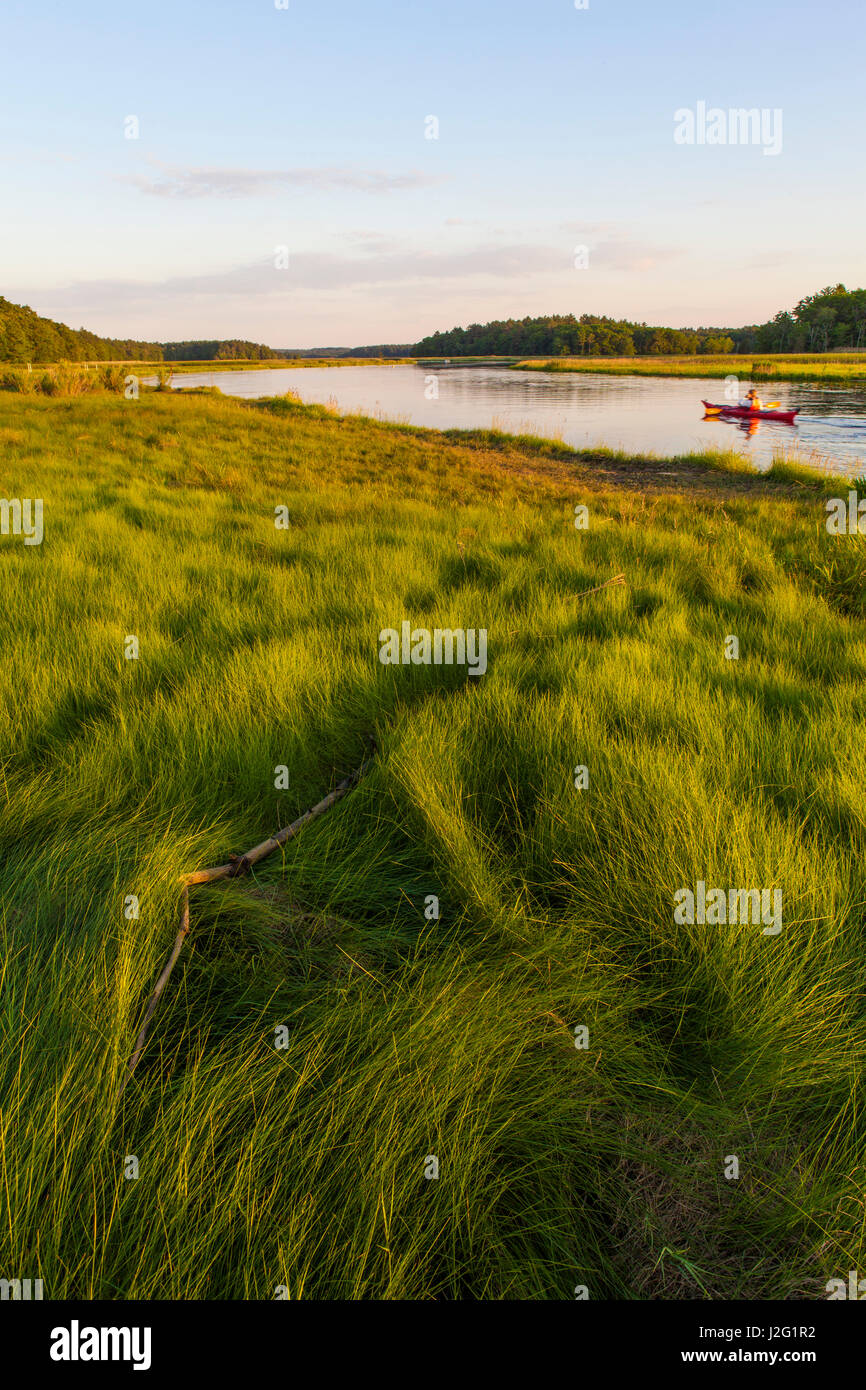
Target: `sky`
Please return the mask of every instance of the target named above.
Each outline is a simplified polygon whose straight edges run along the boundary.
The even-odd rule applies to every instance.
[[[438,329],[524,315],[595,313],[672,326],[734,326],[766,319],[829,284],[866,285],[866,200],[862,148],[866,111],[866,7],[851,0],[729,0],[724,7],[673,0],[479,0],[151,0],[136,6],[109,0],[2,0],[0,112],[0,294],[51,318],[107,336],[161,341],[240,337],[282,348],[411,343]],[[763,132],[721,144],[700,138],[699,103],[709,112],[734,109],[765,111]]]

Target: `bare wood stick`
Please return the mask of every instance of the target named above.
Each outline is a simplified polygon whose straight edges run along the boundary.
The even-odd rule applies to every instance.
[[[248,872],[251,867],[296,836],[305,825],[326,812],[355,787],[375,760],[371,757],[345,778],[324,798],[295,821],[255,847],[239,858],[234,856],[229,863],[191,873],[182,879],[181,924],[170,955],[151,994],[127,1069],[127,1073],[118,1091],[118,1099],[128,1083],[142,1053],[152,1018],[161,995],[182,949],[190,928],[189,905],[189,886],[240,876]],[[375,754],[375,745],[371,739],[371,745]]]
[[[291,824],[258,845],[239,858],[235,857],[228,863],[190,873],[183,882],[190,886],[243,875],[251,867],[296,836],[303,827],[328,810],[350,791],[367,772],[373,760],[369,759],[339,783],[331,793]]]

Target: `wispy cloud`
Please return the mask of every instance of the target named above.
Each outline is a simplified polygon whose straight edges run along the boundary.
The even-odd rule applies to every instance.
[[[125,305],[131,307],[158,301],[191,301],[219,298],[283,297],[310,291],[317,293],[429,282],[492,281],[518,281],[534,276],[568,272],[570,264],[568,248],[516,244],[449,252],[402,251],[348,256],[330,253],[300,252],[291,255],[288,270],[276,270],[272,257],[214,273],[182,275],[148,283],[110,279],[71,283],[50,291],[32,292],[42,307],[39,312],[60,316],[82,314]]]
[[[333,306],[341,319],[350,303],[374,303],[379,314],[385,306],[395,306],[395,316],[408,321],[429,314],[433,303],[473,304],[490,299],[501,316],[509,305],[526,302],[531,293],[557,297],[553,302],[582,305],[591,284],[604,285],[608,273],[651,271],[657,261],[683,255],[681,248],[661,248],[613,236],[592,247],[590,266],[606,277],[594,283],[592,273],[573,269],[573,237],[561,236],[556,243],[529,240],[486,244],[449,250],[429,250],[405,245],[383,234],[357,230],[347,237],[351,251],[290,251],[288,269],[276,269],[272,255],[212,272],[180,274],[148,282],[108,278],[33,290],[23,287],[14,296],[34,305],[41,313],[68,323],[86,323],[97,331],[117,336],[231,336],[233,332],[270,341],[274,317],[293,324],[301,314],[312,327],[302,336],[333,333],[315,327]],[[187,324],[179,334],[163,327],[170,322]],[[129,325],[154,323],[157,328],[139,329]],[[401,336],[411,338],[413,329],[404,328]],[[257,330],[256,323],[271,325]]]
[[[343,166],[301,167],[282,169],[217,168],[213,167],[187,168],[167,165],[151,159],[156,168],[154,174],[123,175],[122,181],[131,183],[146,195],[172,199],[194,199],[211,198],[234,199],[265,195],[287,189],[305,189],[313,191],[346,190],[380,194],[428,186],[439,181],[436,177],[417,171],[397,173]]]

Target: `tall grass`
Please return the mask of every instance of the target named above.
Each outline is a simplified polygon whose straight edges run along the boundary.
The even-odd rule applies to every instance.
[[[540,371],[589,372],[599,374],[657,376],[722,379],[732,374],[742,376],[744,380],[815,381],[858,385],[866,381],[866,354],[792,355],[766,356],[758,360],[743,355],[647,357],[565,357],[548,360],[530,359],[513,363],[515,369]]]
[[[0,1055],[1,1270],[44,1280],[46,1297],[269,1299],[283,1285],[293,1298],[570,1299],[580,1283],[596,1298],[822,1297],[825,1281],[863,1264],[864,846],[866,620],[862,539],[825,535],[821,485],[732,477],[730,492],[658,493],[600,484],[587,463],[493,439],[449,440],[298,405],[152,393],[140,399],[0,396],[5,494],[45,498],[44,544],[0,536],[5,630],[0,652],[0,900],[3,1046]],[[377,767],[352,795],[248,879],[192,891],[192,936],[160,1007],[144,1057],[120,1102],[115,1097],[145,1001],[174,936],[179,876],[244,849],[303,810],[360,757],[370,729],[383,749]],[[481,680],[457,668],[380,665],[377,634],[407,618],[421,627],[486,627],[490,666]],[[783,888],[784,928],[676,926],[673,892],[696,883]],[[574,529],[575,503],[590,506],[589,530]],[[628,584],[577,597],[622,571]],[[740,637],[740,660],[724,660],[726,635]],[[740,1179],[724,1179],[729,1154],[739,1155]],[[139,659],[123,658],[127,635],[139,637]],[[573,787],[576,765],[589,768],[588,790]],[[288,507],[289,530],[274,527],[274,507]],[[276,767],[289,767],[289,790],[275,790]]]
[[[7,367],[0,371],[0,391],[6,391],[27,395],[61,396],[78,396],[106,391],[121,392],[129,374],[127,367],[121,364],[107,364],[92,366],[81,364],[60,364],[48,367]]]

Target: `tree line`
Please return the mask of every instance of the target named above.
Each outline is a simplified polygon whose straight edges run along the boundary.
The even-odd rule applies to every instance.
[[[29,306],[17,305],[0,296],[0,361],[15,364],[39,364],[65,362],[218,360],[270,360],[281,355],[267,346],[244,340],[199,340],[175,343],[157,343],[127,339],[121,340],[101,337],[84,329],[75,330],[37,314]]]
[[[739,352],[763,351],[778,353],[800,353],[848,350],[866,350],[866,289],[848,290],[842,283],[801,299],[791,311],[781,311],[767,323],[732,331]]]
[[[791,311],[781,311],[767,323],[737,328],[675,329],[587,314],[500,320],[434,333],[413,344],[384,344],[373,347],[300,350],[278,350],[247,340],[199,340],[159,343],[103,338],[84,329],[74,330],[0,297],[0,361],[18,364],[87,361],[275,360],[283,357],[328,355],[333,357],[590,356],[653,356],[721,354],[733,352],[816,353],[845,350],[866,350],[866,289],[848,290],[840,283],[801,299]]]
[[[162,360],[162,345],[130,340],[116,340],[103,338],[84,329],[74,330],[64,325],[38,315],[29,307],[12,303],[0,296],[0,361],[16,364],[122,360]]]
[[[160,344],[166,361],[249,360],[270,360],[279,358],[283,354],[264,345],[245,340],[193,340]]]
[[[495,321],[484,325],[476,324],[430,335],[416,345],[415,356],[501,355],[506,356],[625,356],[699,354],[732,352],[735,342],[726,329],[673,329],[588,314],[568,315]]]
[[[539,357],[574,356],[653,356],[722,354],[734,352],[814,353],[844,350],[866,350],[866,289],[848,291],[842,283],[802,299],[791,311],[782,311],[767,323],[739,328],[674,329],[586,314],[502,320],[431,334],[417,343],[411,353],[417,356],[484,356],[489,355]]]

